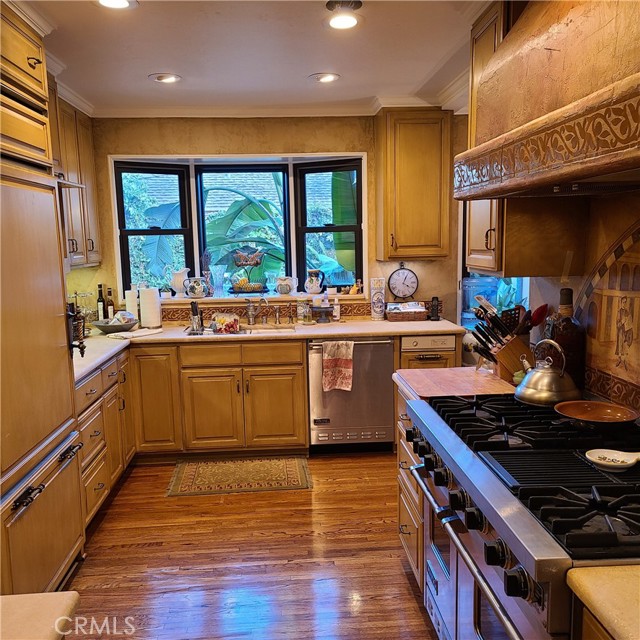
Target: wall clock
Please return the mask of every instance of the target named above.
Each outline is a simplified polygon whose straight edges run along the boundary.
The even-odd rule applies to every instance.
[[[405,299],[413,297],[418,287],[418,278],[415,272],[410,269],[405,267],[403,262],[400,262],[400,267],[389,275],[388,284],[389,289],[396,299]]]

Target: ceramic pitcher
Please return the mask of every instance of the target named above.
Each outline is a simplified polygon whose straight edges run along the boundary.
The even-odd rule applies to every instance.
[[[173,273],[171,280],[171,288],[176,292],[176,298],[185,298],[185,288],[184,283],[188,273],[191,270],[188,268],[184,268],[180,270]]]
[[[210,292],[210,289],[203,277],[192,277],[184,280],[184,288],[188,297],[195,298],[202,298],[208,296]]]
[[[308,277],[304,284],[305,291],[310,294],[316,294],[321,292],[324,283],[325,277],[325,273],[318,269],[310,269],[308,272]]]

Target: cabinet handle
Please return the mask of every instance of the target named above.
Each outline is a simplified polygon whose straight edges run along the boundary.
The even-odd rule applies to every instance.
[[[90,251],[94,251],[95,249],[95,244],[93,240],[94,239],[88,238],[87,240],[88,250]]]
[[[495,250],[495,241],[492,247],[489,244],[490,237],[492,233],[495,235],[496,229],[494,228],[489,228],[485,233],[484,240],[484,244],[486,249],[489,250]]]
[[[240,393],[240,381],[238,380],[236,380],[237,389],[237,393]]]
[[[124,411],[126,406],[126,402],[124,398],[121,398],[119,399],[121,404],[119,408],[120,411]]]
[[[419,354],[415,356],[416,360],[425,361],[436,361],[440,360],[444,357],[443,356],[439,354]]]
[[[29,66],[33,69],[34,69],[43,62],[42,59],[37,58],[32,56],[28,56],[27,58],[27,62]]]
[[[74,252],[73,245],[73,239],[70,238],[67,240],[68,244],[68,248],[70,253],[72,253]]]
[[[391,248],[395,250],[397,250],[397,243],[395,237],[393,233],[391,233]]]
[[[399,415],[399,419],[404,422],[411,422],[411,418],[405,413]]]
[[[120,370],[121,375],[122,373],[120,382],[123,384],[127,381],[126,373],[124,370]]]
[[[94,431],[89,437],[91,438],[98,437],[100,436],[102,432],[99,430],[94,430]]]
[[[108,377],[114,377],[118,375],[118,371],[113,371],[115,372],[110,372],[108,375]]]
[[[76,445],[70,446],[61,453],[58,458],[59,463],[66,460],[72,459],[84,445],[83,443],[79,443]]]
[[[94,488],[94,491],[99,491],[105,488],[105,483],[101,482]]]
[[[247,380],[246,379],[245,384],[246,393],[249,394],[249,381]]]
[[[407,525],[403,524],[400,524],[399,527],[399,533],[403,535],[411,535],[411,531],[407,531]]]
[[[33,503],[33,502],[38,495],[43,492],[46,487],[43,482],[35,487],[31,486],[28,486],[23,493],[19,495],[17,499],[13,503],[11,509],[13,512],[21,507],[26,507]]]
[[[410,467],[406,461],[403,460],[398,463],[398,467],[403,470],[408,470]]]
[[[86,392],[87,397],[89,395],[95,395],[97,393],[97,389],[93,388]]]

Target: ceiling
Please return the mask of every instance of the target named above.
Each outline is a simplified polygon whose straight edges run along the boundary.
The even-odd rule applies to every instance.
[[[323,0],[203,1],[141,0],[134,10],[109,10],[90,0],[62,1],[16,2],[44,31],[49,67],[56,75],[61,96],[94,117],[207,117],[371,115],[382,106],[409,106],[436,104],[464,113],[467,103],[470,26],[488,3],[480,1],[365,0],[358,13],[363,21],[351,31],[335,31],[325,24],[330,13]],[[183,80],[168,86],[150,81],[147,75],[160,72],[178,73]],[[342,75],[336,83],[324,85],[308,79],[310,73],[333,72]]]

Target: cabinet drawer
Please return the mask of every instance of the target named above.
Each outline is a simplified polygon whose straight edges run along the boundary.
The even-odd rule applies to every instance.
[[[80,452],[80,456],[81,464],[83,469],[90,463],[96,452],[100,450],[105,445],[104,420],[102,402],[97,408],[81,417],[79,421],[79,430],[83,446]]]
[[[103,386],[102,382],[101,371],[99,369],[75,387],[75,401],[76,413],[79,414],[102,395],[103,391]]]
[[[109,472],[106,457],[106,449],[95,461],[83,475],[83,479],[85,503],[85,522],[88,524],[106,498],[109,492]]]
[[[179,351],[180,362],[183,367],[192,366],[214,366],[241,365],[242,353],[241,344],[237,344],[213,345],[200,345],[180,346]]]
[[[407,555],[408,560],[419,586],[422,590],[424,571],[424,558],[423,523],[415,511],[404,492],[402,484],[400,482],[399,487],[398,512],[398,518],[399,536],[403,547]]]
[[[258,365],[288,363],[302,363],[304,351],[303,343],[299,342],[284,342],[263,341],[250,344],[242,344],[242,358],[243,364],[252,365]]]
[[[16,85],[42,103],[46,105],[47,97],[46,67],[43,44],[39,35],[2,3],[2,27],[0,31],[0,39],[1,59],[0,68],[3,78],[11,78],[11,84]]]
[[[0,122],[0,140],[3,153],[40,164],[51,165],[51,152],[47,118],[4,95],[0,96],[0,109],[1,113]]]
[[[419,516],[422,517],[422,494],[415,480],[411,474],[409,468],[414,465],[420,464],[420,459],[415,455],[410,447],[411,445],[407,443],[403,439],[398,442],[397,453],[399,481],[401,479],[404,485],[403,490],[406,495],[407,499],[411,501],[412,505]]]
[[[118,363],[115,358],[106,365],[101,368],[101,374],[103,390],[106,390],[118,382],[118,376],[119,368]]]
[[[447,368],[455,366],[455,352],[449,351],[447,352],[428,352],[424,353],[416,352],[404,352],[401,356],[401,369]]]

